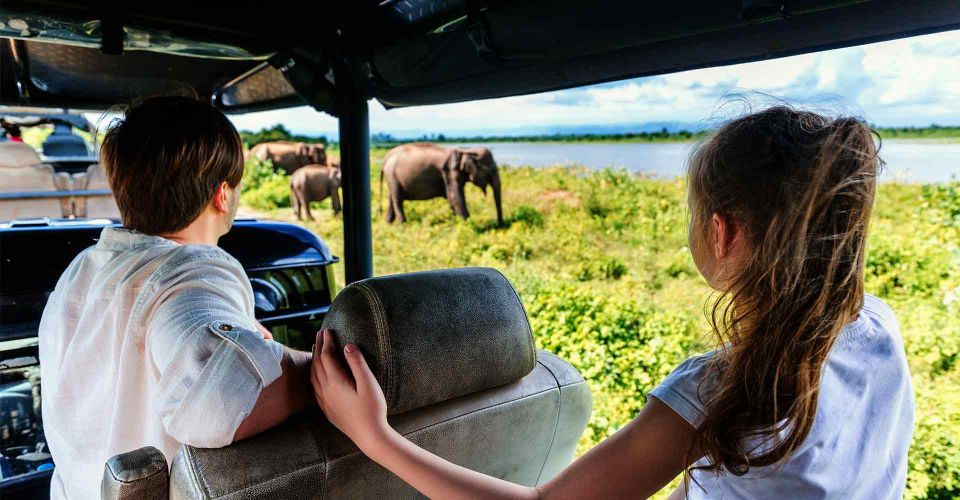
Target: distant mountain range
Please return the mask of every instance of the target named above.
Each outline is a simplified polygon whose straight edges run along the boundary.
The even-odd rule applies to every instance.
[[[665,131],[669,133],[674,133],[682,131],[697,132],[707,128],[704,124],[690,122],[670,121],[650,122],[634,124],[578,125],[537,126],[508,128],[440,131],[420,130],[377,131],[373,133],[387,134],[399,140],[413,139],[440,134],[448,136],[474,137],[559,135],[586,134],[591,135],[636,133]]]

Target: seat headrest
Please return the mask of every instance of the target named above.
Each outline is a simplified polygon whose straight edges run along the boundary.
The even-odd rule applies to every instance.
[[[169,478],[166,458],[156,447],[147,446],[135,450],[117,455],[111,458],[106,462],[101,482],[101,499],[108,500],[158,499],[167,497]]]
[[[33,148],[23,143],[11,141],[0,142],[0,167],[21,167],[37,165],[42,162],[41,158]]]
[[[338,294],[323,322],[323,327],[332,330],[339,348],[349,342],[356,343],[384,390],[389,415],[400,413],[519,380],[534,369],[536,361],[531,328],[524,308],[514,288],[499,271],[488,268],[459,268],[370,278],[350,284]]]

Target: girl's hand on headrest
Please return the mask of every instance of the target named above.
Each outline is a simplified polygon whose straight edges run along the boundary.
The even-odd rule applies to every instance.
[[[345,370],[341,361],[335,351],[335,341],[329,329],[319,332],[313,351],[313,358],[311,379],[317,402],[329,421],[356,443],[361,450],[368,452],[371,446],[384,441],[384,437],[393,432],[386,420],[387,408],[385,399],[379,384],[356,345],[348,343],[342,351],[350,371]]]

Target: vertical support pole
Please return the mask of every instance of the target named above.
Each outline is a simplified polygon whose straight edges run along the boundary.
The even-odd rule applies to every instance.
[[[341,182],[343,190],[343,206],[345,281],[347,284],[373,276],[372,255],[371,196],[370,163],[369,158],[369,114],[367,100],[349,86],[344,85],[338,99],[340,148],[341,152]]]

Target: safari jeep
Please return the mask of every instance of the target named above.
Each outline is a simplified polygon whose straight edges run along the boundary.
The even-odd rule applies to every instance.
[[[349,325],[362,346],[380,346],[369,354],[385,392],[394,427],[420,445],[459,464],[525,485],[541,484],[569,464],[591,411],[591,395],[581,376],[566,362],[535,347],[523,306],[509,282],[491,269],[460,269],[373,278],[368,101],[375,98],[387,108],[447,103],[524,94],[846,46],[960,28],[960,13],[955,0],[699,0],[684,2],[640,2],[629,0],[360,0],[337,2],[217,2],[197,0],[91,2],[5,0],[0,7],[0,106],[0,113],[71,116],[68,110],[105,110],[140,96],[190,89],[229,114],[307,105],[338,118],[342,169],[345,283],[338,294],[330,265],[337,260],[319,238],[297,225],[242,219],[219,243],[246,267],[255,295],[257,316],[283,344],[307,350],[319,325]],[[78,252],[94,243],[103,226],[120,222],[92,149],[67,162],[52,151],[43,156],[20,143],[0,143],[0,211],[10,208],[0,228],[0,491],[2,498],[46,498],[53,464],[43,436],[42,413],[59,410],[39,405],[42,384],[37,363],[37,325],[48,296],[64,268]],[[307,412],[268,432],[218,450],[182,447],[170,463],[150,446],[111,457],[103,466],[103,498],[412,498],[416,492],[366,458],[317,412]],[[422,335],[425,331],[450,357],[441,367],[427,359]],[[61,117],[60,134],[87,126]],[[457,300],[455,290],[477,300]]]

